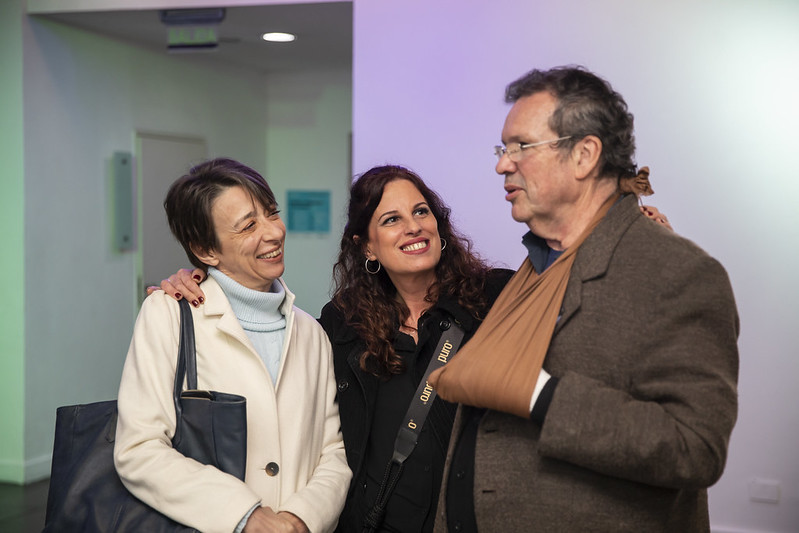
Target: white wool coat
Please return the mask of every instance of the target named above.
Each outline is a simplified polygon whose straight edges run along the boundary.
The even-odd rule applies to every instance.
[[[172,393],[179,338],[179,304],[160,290],[145,300],[138,317],[122,375],[118,401],[119,413],[114,456],[116,468],[125,486],[138,498],[179,522],[208,533],[232,533],[243,515],[258,502],[276,511],[289,511],[303,520],[312,533],[333,531],[343,506],[351,476],[346,460],[341,434],[330,346],[327,336],[314,318],[293,306],[294,296],[282,282],[287,296],[280,309],[286,316],[286,333],[279,373],[274,386],[265,366],[236,317],[221,287],[210,277],[202,285],[207,302],[193,312],[197,354],[198,388],[242,395],[247,399],[247,461],[245,482],[181,455],[170,446],[176,423]],[[279,465],[279,474],[270,477],[264,469],[269,462]]]

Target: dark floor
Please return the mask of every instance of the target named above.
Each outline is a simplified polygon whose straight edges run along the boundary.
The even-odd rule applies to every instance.
[[[41,533],[44,523],[49,479],[22,486],[0,483],[0,533]]]

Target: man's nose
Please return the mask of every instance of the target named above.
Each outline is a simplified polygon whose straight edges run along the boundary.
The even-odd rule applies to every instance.
[[[503,153],[499,159],[495,167],[496,174],[502,175],[515,171],[515,163],[513,163],[507,153]]]

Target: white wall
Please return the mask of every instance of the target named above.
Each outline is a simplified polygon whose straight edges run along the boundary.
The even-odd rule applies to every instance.
[[[333,188],[338,211],[347,189],[347,141],[350,129],[350,69],[305,75],[310,79],[270,78],[236,69],[211,67],[192,56],[160,54],[52,22],[32,18],[24,27],[25,151],[25,254],[26,268],[25,443],[26,481],[48,475],[56,406],[116,397],[120,373],[136,314],[136,254],[115,252],[112,243],[113,212],[111,206],[110,159],[114,151],[133,151],[135,130],[200,137],[208,140],[209,156],[235,157],[264,173],[277,192],[312,179],[315,188]],[[317,239],[325,257],[322,262],[316,249],[302,259],[289,245],[289,264],[295,268],[297,277],[330,280],[329,258],[340,230],[335,226],[329,237]],[[325,159],[325,165],[309,166],[290,151],[274,149],[275,141],[266,139],[280,127],[292,130],[296,139],[312,139]],[[303,292],[299,304],[315,315],[327,298],[328,285],[317,284]],[[268,116],[286,115],[290,105],[305,110],[308,121],[270,126]],[[284,94],[295,94],[291,105]],[[322,146],[322,136],[331,144]],[[276,100],[272,109],[270,92]],[[271,172],[275,168],[292,172]]]
[[[329,299],[332,271],[343,230],[350,180],[350,142],[352,99],[352,72],[348,69],[275,75],[271,77],[267,89],[268,98],[266,172],[288,224],[287,190],[329,190],[331,194],[330,216],[331,222],[330,232],[325,234],[288,232],[286,242],[286,271],[284,278],[297,297],[296,305],[314,316],[318,317],[322,307]]]
[[[355,0],[353,98],[354,172],[388,161],[402,163],[416,169],[451,204],[460,228],[471,237],[486,257],[516,267],[525,254],[518,241],[526,228],[511,221],[491,149],[498,141],[507,106],[503,102],[504,86],[530,69],[580,63],[607,78],[625,97],[637,120],[638,164],[651,166],[655,195],[649,201],[667,213],[679,233],[699,243],[727,267],[736,293],[742,326],[740,341],[740,411],[724,476],[710,491],[711,518],[715,531],[798,531],[799,523],[799,393],[796,386],[799,369],[796,297],[799,293],[799,217],[795,206],[799,185],[793,166],[799,109],[795,102],[799,81],[799,2],[731,0],[648,2],[632,0],[537,2],[526,0],[382,0]],[[782,492],[779,505],[750,502],[746,484],[755,477],[780,480]]]
[[[136,314],[136,254],[116,252],[112,245],[113,212],[111,208],[110,159],[114,151],[133,151],[135,129],[207,137],[211,153],[228,154],[263,168],[264,124],[262,81],[231,71],[217,77],[177,56],[163,56],[51,22],[32,20],[26,29],[24,81],[25,92],[26,226],[26,456],[34,478],[43,465],[48,473],[55,406],[115,397],[122,365]]]

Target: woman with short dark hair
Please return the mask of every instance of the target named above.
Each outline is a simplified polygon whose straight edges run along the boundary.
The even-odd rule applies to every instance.
[[[174,520],[205,532],[280,532],[333,531],[351,478],[342,443],[330,346],[324,331],[312,317],[293,306],[294,297],[280,277],[284,270],[283,250],[286,231],[269,185],[256,171],[231,159],[216,159],[197,166],[171,186],[165,202],[169,225],[193,264],[209,274],[202,284],[205,306],[193,311],[199,389],[210,389],[244,396],[247,401],[247,455],[244,481],[182,455],[170,446],[175,430],[175,414],[172,396],[178,346],[179,312],[177,303],[161,291],[149,296],[141,308],[124,368],[118,398],[119,413],[114,458],[120,478],[133,495]]]

